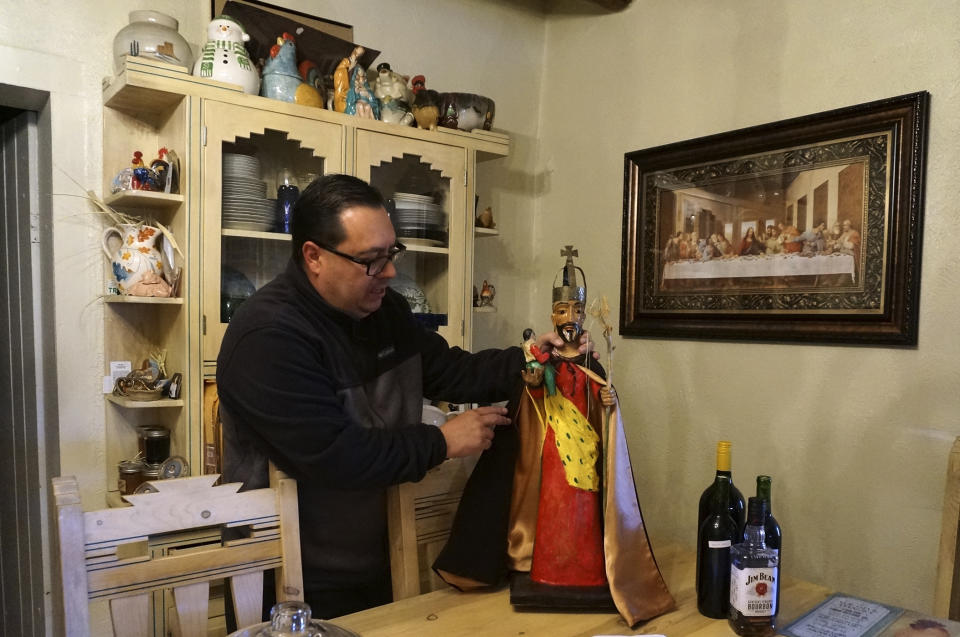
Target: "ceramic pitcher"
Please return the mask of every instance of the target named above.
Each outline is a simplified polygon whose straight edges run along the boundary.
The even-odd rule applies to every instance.
[[[146,274],[153,273],[162,277],[163,273],[163,259],[155,244],[162,233],[158,228],[141,224],[121,224],[117,227],[109,227],[103,232],[102,243],[103,251],[110,260],[120,293],[124,295],[130,294],[130,289],[138,283]],[[107,242],[114,234],[121,240],[117,250],[112,253]]]

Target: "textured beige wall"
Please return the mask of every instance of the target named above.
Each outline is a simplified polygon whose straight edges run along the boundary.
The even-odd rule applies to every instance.
[[[919,347],[912,349],[618,339],[616,374],[644,510],[652,535],[694,545],[697,498],[712,477],[715,441],[732,440],[735,483],[751,494],[756,473],[772,474],[774,510],[784,529],[786,572],[855,594],[922,609],[931,608],[947,452],[960,429],[959,344],[955,336],[954,296],[960,274],[951,245],[955,232],[958,150],[960,7],[956,2],[824,1],[787,2],[763,0],[737,2],[645,0],[616,15],[586,18],[561,14],[548,18],[540,154],[536,172],[544,177],[536,218],[538,286],[533,293],[534,308],[547,308],[550,280],[561,263],[556,251],[565,243],[577,244],[594,294],[607,294],[618,310],[624,152],[921,90],[932,93]]]

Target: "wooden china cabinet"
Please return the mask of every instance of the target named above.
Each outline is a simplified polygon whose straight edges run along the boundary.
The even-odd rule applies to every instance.
[[[141,58],[128,57],[124,68],[104,86],[104,193],[109,193],[112,177],[129,165],[133,152],[140,149],[145,159],[162,147],[175,150],[181,161],[180,191],[177,195],[134,191],[104,197],[110,205],[133,215],[158,221],[171,230],[183,253],[175,258],[183,273],[178,298],[159,299],[105,295],[105,375],[112,360],[130,360],[136,369],[152,351],[165,350],[168,373],[183,373],[181,397],[141,403],[106,395],[106,454],[104,460],[108,486],[117,483],[117,463],[137,454],[137,425],[165,425],[171,432],[171,454],[184,456],[194,474],[217,465],[219,445],[204,394],[214,378],[217,353],[229,319],[231,298],[239,287],[247,291],[261,287],[284,268],[291,252],[289,234],[227,222],[226,198],[231,175],[223,174],[228,155],[256,156],[268,198],[275,197],[281,168],[303,182],[320,175],[341,172],[355,175],[377,186],[388,199],[405,192],[429,193],[444,211],[446,223],[444,242],[400,237],[409,247],[399,270],[424,291],[432,314],[443,317],[438,331],[450,344],[468,347],[471,343],[476,162],[506,156],[510,142],[505,135],[487,131],[419,130],[244,94],[236,86],[196,78],[178,68]],[[408,490],[399,500],[394,493],[395,511],[414,505],[415,494]],[[107,501],[120,506],[118,494],[112,491]]]

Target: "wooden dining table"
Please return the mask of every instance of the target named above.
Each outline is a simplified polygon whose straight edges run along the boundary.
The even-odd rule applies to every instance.
[[[676,602],[676,609],[630,629],[619,615],[611,613],[549,612],[517,611],[510,604],[508,587],[487,591],[461,592],[451,588],[431,592],[334,619],[334,624],[353,631],[364,637],[592,637],[596,635],[646,635],[717,637],[735,635],[726,620],[709,619],[697,611],[695,584],[695,552],[673,544],[655,545],[655,554],[663,576]],[[822,586],[796,579],[787,573],[782,576],[781,606],[777,624],[783,627],[824,600],[832,591]]]

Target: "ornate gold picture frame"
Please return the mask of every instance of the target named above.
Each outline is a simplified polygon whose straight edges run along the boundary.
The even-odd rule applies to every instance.
[[[921,92],[625,154],[620,334],[627,336],[913,345],[917,342],[924,180],[929,94]]]

